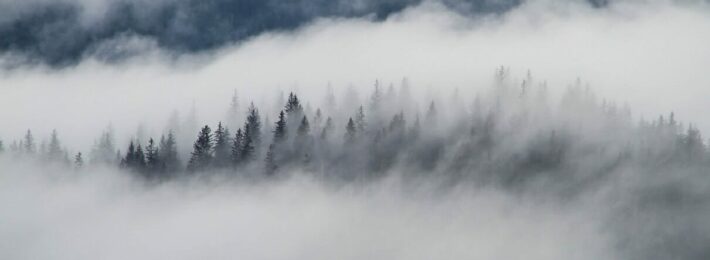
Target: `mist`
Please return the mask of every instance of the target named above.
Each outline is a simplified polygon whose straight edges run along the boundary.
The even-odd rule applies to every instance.
[[[0,242],[1,259],[206,259],[699,259],[710,258],[710,174],[710,145],[705,138],[710,129],[708,116],[710,49],[710,10],[704,1],[425,1],[291,2],[208,1],[200,8],[192,1],[170,0],[150,2],[134,1],[0,1],[0,26],[0,108]]]

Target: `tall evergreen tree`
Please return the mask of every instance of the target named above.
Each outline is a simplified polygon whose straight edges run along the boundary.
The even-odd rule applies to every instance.
[[[362,133],[364,133],[366,126],[364,110],[362,104],[358,109],[358,110],[355,117],[355,123],[357,132]]]
[[[277,144],[283,142],[286,138],[286,129],[287,125],[285,115],[283,109],[279,114],[279,119],[275,124],[274,130],[273,132],[274,136],[273,138],[273,142]]]
[[[52,161],[57,162],[62,160],[63,158],[63,153],[60,142],[58,138],[57,130],[53,130],[51,135],[49,144],[47,152],[47,156],[50,161]]]
[[[74,160],[74,166],[76,170],[79,170],[84,167],[83,166],[84,162],[83,161],[82,154],[83,153],[79,152],[75,155]]]
[[[310,127],[309,122],[306,116],[303,116],[297,132],[299,138],[305,138],[310,132]]]
[[[245,140],[249,139],[249,144],[251,145],[253,150],[256,152],[260,146],[261,142],[261,136],[260,138],[261,130],[261,123],[259,114],[258,109],[254,106],[253,101],[249,108],[247,118],[245,123],[244,130]]]
[[[145,171],[146,167],[145,154],[141,145],[139,143],[136,148],[135,157],[135,161],[134,159],[135,164],[134,169],[137,172],[141,172]]]
[[[244,142],[244,135],[241,128],[239,128],[236,133],[232,143],[231,150],[232,154],[231,159],[233,167],[234,166],[238,166],[241,162],[242,160],[241,153]]]
[[[36,151],[36,147],[35,143],[34,138],[30,130],[28,129],[24,138],[23,145],[24,152],[27,154],[34,154]]]
[[[193,172],[199,171],[206,170],[210,164],[213,158],[213,143],[211,130],[208,125],[205,125],[200,132],[196,141],[193,146],[193,151],[187,167],[188,171]]]
[[[180,160],[178,156],[178,151],[175,136],[172,130],[169,130],[167,138],[162,135],[159,148],[159,152],[160,160],[163,165],[164,171],[170,174],[175,174],[180,168]]]
[[[2,140],[0,140],[0,154],[4,153],[5,150],[4,145]]]
[[[218,168],[222,168],[226,167],[230,165],[230,159],[231,155],[230,146],[230,141],[229,130],[223,127],[221,122],[219,122],[218,126],[214,133],[215,144],[214,145],[214,166]]]
[[[145,170],[149,178],[154,178],[158,176],[164,169],[165,164],[160,160],[160,150],[158,146],[154,142],[153,138],[150,138],[146,147],[146,152],[145,156],[146,168]]]
[[[328,117],[322,130],[320,135],[321,139],[325,140],[329,139],[331,133],[334,127],[331,117]]]
[[[353,143],[356,137],[356,133],[357,133],[355,124],[352,118],[349,118],[349,120],[346,126],[346,132],[344,137],[345,141],[345,143],[349,144]]]
[[[98,140],[96,140],[93,148],[90,155],[91,163],[96,164],[112,165],[118,163],[115,158],[116,150],[114,143],[114,138],[113,129],[110,125],[101,135]]]
[[[278,167],[275,161],[274,149],[274,144],[271,144],[268,149],[267,154],[266,152],[264,171],[265,169],[265,175],[270,176],[274,175]]]

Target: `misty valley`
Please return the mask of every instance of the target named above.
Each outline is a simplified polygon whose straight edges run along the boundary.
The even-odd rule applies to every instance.
[[[710,73],[710,0],[83,0],[0,0],[0,260],[50,259],[66,260],[123,259],[370,260],[488,259],[627,260],[710,259]]]

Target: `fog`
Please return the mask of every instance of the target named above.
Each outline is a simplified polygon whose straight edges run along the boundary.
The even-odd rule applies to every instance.
[[[710,119],[706,115],[710,87],[710,9],[705,1],[394,1],[390,5],[366,1],[357,4],[335,3],[312,9],[313,1],[253,8],[255,15],[242,18],[255,24],[222,24],[204,17],[231,15],[217,0],[196,12],[190,1],[169,0],[150,3],[132,1],[65,1],[82,7],[66,14],[70,35],[87,41],[52,43],[45,31],[29,41],[0,41],[0,242],[0,259],[235,259],[703,259],[710,257],[710,174],[710,144],[703,139],[710,130]],[[62,8],[40,1],[21,3],[0,1],[7,15],[0,19],[0,38],[23,39],[9,23],[33,20],[29,6],[48,8],[48,15]],[[174,8],[194,15],[183,23],[148,31],[151,13]],[[219,122],[228,128],[227,146],[200,147],[201,126],[217,131]],[[113,17],[120,3],[145,8],[143,15],[136,14],[125,33]],[[160,148],[159,165],[141,156],[138,164],[128,143],[147,148],[152,137]],[[244,131],[252,146],[234,141],[237,128]],[[271,22],[284,9],[298,19]],[[279,111],[286,111],[283,136],[278,136]],[[160,139],[174,133],[177,146],[168,146]],[[210,35],[194,28],[197,23],[215,30]],[[175,151],[176,158],[167,158],[164,151]],[[202,136],[218,137],[215,131]],[[298,95],[294,104],[288,95]]]
[[[90,259],[161,258],[184,259],[231,259],[236,257],[251,259],[393,259],[470,258],[587,259],[611,257],[607,239],[597,212],[580,211],[578,207],[525,199],[490,190],[472,191],[464,188],[432,195],[427,184],[405,189],[394,179],[373,186],[333,189],[313,180],[299,178],[276,183],[255,185],[231,184],[195,184],[175,183],[154,187],[141,186],[115,172],[93,172],[89,175],[79,177],[67,172],[38,175],[36,169],[18,167],[10,174],[5,174],[2,189],[3,221],[0,228],[4,241],[0,255],[5,259]]]

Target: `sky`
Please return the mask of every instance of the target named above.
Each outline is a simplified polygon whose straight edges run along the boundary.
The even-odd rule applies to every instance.
[[[383,18],[368,16],[349,18],[335,17],[317,18],[292,30],[265,31],[245,40],[227,43],[213,50],[177,53],[159,43],[159,39],[149,35],[118,35],[99,44],[110,50],[130,50],[134,55],[108,62],[99,54],[90,54],[71,65],[59,66],[48,63],[23,63],[3,71],[0,81],[2,88],[0,119],[4,126],[0,131],[4,139],[18,138],[29,128],[46,137],[54,127],[78,149],[86,149],[94,137],[86,137],[79,127],[95,134],[110,124],[123,136],[135,132],[139,124],[153,132],[161,132],[167,117],[173,109],[186,114],[194,103],[203,122],[210,123],[221,120],[234,90],[238,91],[243,105],[253,100],[257,105],[271,103],[278,91],[297,91],[309,98],[317,107],[328,84],[333,85],[339,99],[351,85],[365,97],[371,91],[375,80],[397,84],[406,76],[422,95],[444,96],[456,89],[471,95],[488,87],[496,67],[508,66],[516,78],[523,78],[529,70],[536,80],[546,81],[552,93],[560,93],[579,78],[601,97],[620,104],[629,103],[636,119],[651,119],[674,112],[679,121],[696,124],[701,130],[710,131],[710,122],[704,114],[710,81],[705,72],[710,62],[710,49],[704,48],[709,42],[710,17],[705,3],[656,1],[618,1],[600,9],[582,2],[528,1],[504,12],[461,13],[435,1],[410,6]],[[11,56],[22,56],[24,52],[8,50],[3,60],[13,63]],[[64,116],[70,116],[76,120],[63,120]]]

